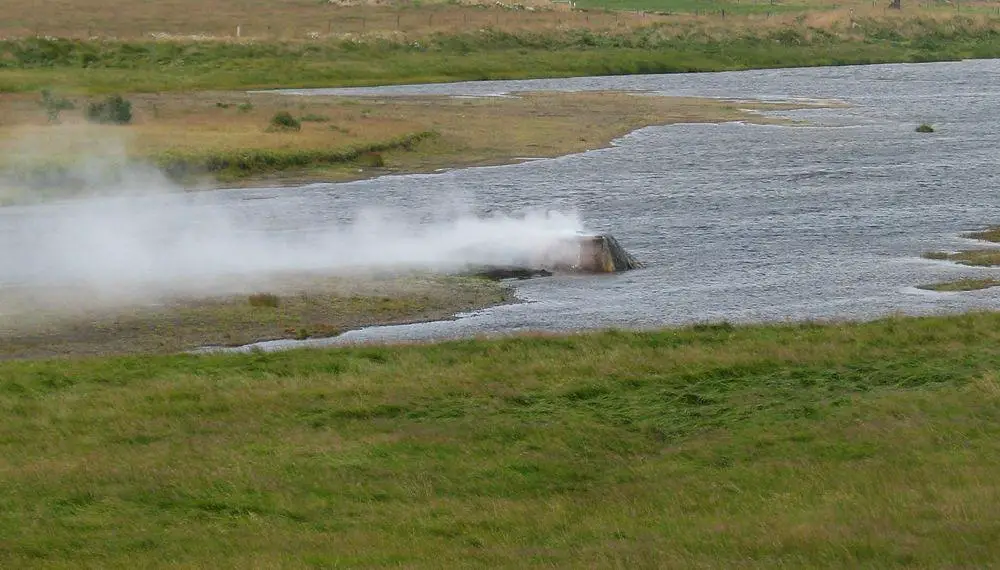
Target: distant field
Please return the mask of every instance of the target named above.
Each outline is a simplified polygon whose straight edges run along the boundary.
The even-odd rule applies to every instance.
[[[467,6],[441,2],[419,5],[342,6],[310,0],[289,0],[278,2],[263,0],[174,0],[147,2],[133,0],[115,3],[102,0],[65,1],[55,7],[52,3],[39,4],[37,0],[9,0],[4,2],[3,17],[0,21],[0,37],[22,37],[32,35],[81,38],[92,37],[111,37],[123,39],[181,36],[236,37],[238,27],[242,37],[290,40],[345,33],[423,33],[469,31],[487,27],[503,30],[545,30],[559,27],[586,28],[634,27],[662,20],[655,16],[636,14],[613,14],[572,12],[567,4],[553,4],[546,0],[538,2],[538,9],[504,9],[491,2],[486,6]],[[533,4],[529,1],[509,0],[508,4]]]
[[[313,0],[204,0],[123,1],[85,0],[46,2],[38,0],[5,0],[0,25],[0,37],[47,36],[81,38],[94,37],[123,39],[184,37],[233,38],[237,36],[274,40],[310,39],[347,34],[418,34],[467,32],[485,28],[508,31],[575,29],[631,29],[661,22],[679,23],[694,18],[719,23],[728,18],[727,26],[743,26],[732,17],[756,15],[763,17],[853,11],[856,15],[900,16],[886,10],[886,0],[619,0],[579,0],[572,11],[568,3],[554,3],[549,0],[504,0],[500,3],[483,0],[469,0],[469,4],[456,2],[390,3],[349,5]],[[904,2],[903,17],[932,14],[1000,14],[1000,7],[994,2]]]
[[[788,1],[770,0],[604,0],[581,0],[575,3],[578,9],[604,9],[620,11],[645,11],[655,13],[678,14],[717,14],[721,17],[723,11],[731,15],[744,14],[758,14],[815,11],[834,9],[839,6],[860,4],[855,0],[840,3],[811,0],[794,0]]]

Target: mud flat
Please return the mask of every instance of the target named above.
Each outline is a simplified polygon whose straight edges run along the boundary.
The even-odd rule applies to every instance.
[[[480,278],[451,276],[355,277],[297,277],[270,284],[270,288],[236,294],[137,301],[123,306],[82,291],[34,291],[30,294],[9,290],[0,291],[0,359],[87,355],[175,353],[207,346],[236,346],[258,341],[276,339],[300,339],[335,336],[343,331],[373,325],[396,324],[453,318],[454,314],[512,301],[512,293],[505,284]]]

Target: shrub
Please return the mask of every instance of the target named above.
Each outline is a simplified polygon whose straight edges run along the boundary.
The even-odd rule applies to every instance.
[[[90,103],[86,111],[86,116],[89,121],[102,124],[130,124],[132,117],[131,102],[122,98],[119,94],[107,97],[104,101]]]
[[[383,157],[379,152],[370,151],[364,153],[359,156],[359,162],[364,166],[376,168],[383,167],[385,166],[385,161]]]
[[[248,102],[244,102],[237,107],[238,111],[245,113],[252,111],[254,107],[252,103]]]
[[[64,110],[70,110],[75,108],[74,104],[68,99],[54,95],[50,90],[45,89],[40,92],[42,98],[40,104],[46,112],[50,123],[59,123],[59,113]]]
[[[297,131],[301,130],[301,123],[296,119],[287,111],[280,111],[273,116],[268,131],[287,131],[292,130]]]
[[[930,133],[934,132],[934,128],[930,125],[926,123],[920,125],[916,128],[916,132],[921,133]]]
[[[257,293],[255,294],[251,294],[248,298],[249,304],[254,307],[266,307],[275,308],[279,306],[280,300],[277,295],[269,293]]]

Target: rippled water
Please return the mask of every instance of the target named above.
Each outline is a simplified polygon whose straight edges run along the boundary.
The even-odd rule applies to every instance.
[[[611,276],[565,276],[517,282],[518,294],[526,303],[494,308],[453,321],[371,329],[346,334],[335,342],[440,338],[533,329],[557,330],[614,327],[648,327],[723,319],[734,322],[812,319],[865,319],[898,312],[917,314],[1000,307],[1000,288],[952,295],[914,290],[915,285],[964,276],[1000,276],[998,270],[966,268],[919,258],[922,251],[968,247],[958,233],[1000,222],[998,143],[1000,136],[1000,60],[968,62],[479,83],[313,91],[343,93],[485,95],[524,90],[640,90],[672,95],[774,100],[797,99],[844,100],[851,107],[781,113],[808,122],[807,126],[683,125],[645,128],[618,140],[613,147],[565,157],[522,164],[250,193],[273,199],[245,202],[246,192],[219,192],[252,215],[256,206],[274,216],[276,200],[286,215],[275,221],[275,228],[316,227],[367,204],[424,211],[452,197],[470,204],[480,212],[513,212],[536,208],[580,211],[589,229],[613,233],[625,247],[648,264],[648,269]],[[913,131],[920,122],[933,123],[938,132],[923,136]]]

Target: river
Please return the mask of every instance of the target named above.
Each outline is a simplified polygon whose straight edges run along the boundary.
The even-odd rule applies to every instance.
[[[437,339],[532,330],[558,331],[614,327],[647,328],[706,321],[755,322],[763,321],[869,319],[896,313],[919,314],[1000,308],[1000,288],[964,293],[934,293],[916,289],[916,285],[966,276],[1000,276],[1000,270],[964,267],[920,258],[922,251],[963,249],[973,243],[958,234],[999,223],[1000,59],[963,62],[748,71],[744,72],[489,82],[290,92],[296,94],[435,94],[482,96],[537,90],[632,90],[667,95],[768,100],[837,100],[849,106],[776,113],[804,122],[796,126],[684,124],[644,128],[617,140],[613,146],[558,158],[517,164],[276,190],[222,191],[216,195],[251,210],[258,207],[298,212],[289,225],[319,226],[343,213],[371,206],[419,211],[447,196],[471,205],[480,214],[546,209],[579,212],[589,230],[611,233],[648,268],[612,276],[559,276],[514,282],[521,303],[489,309],[451,321],[366,329],[310,344]],[[934,124],[936,133],[917,134],[914,127],[924,122]]]

